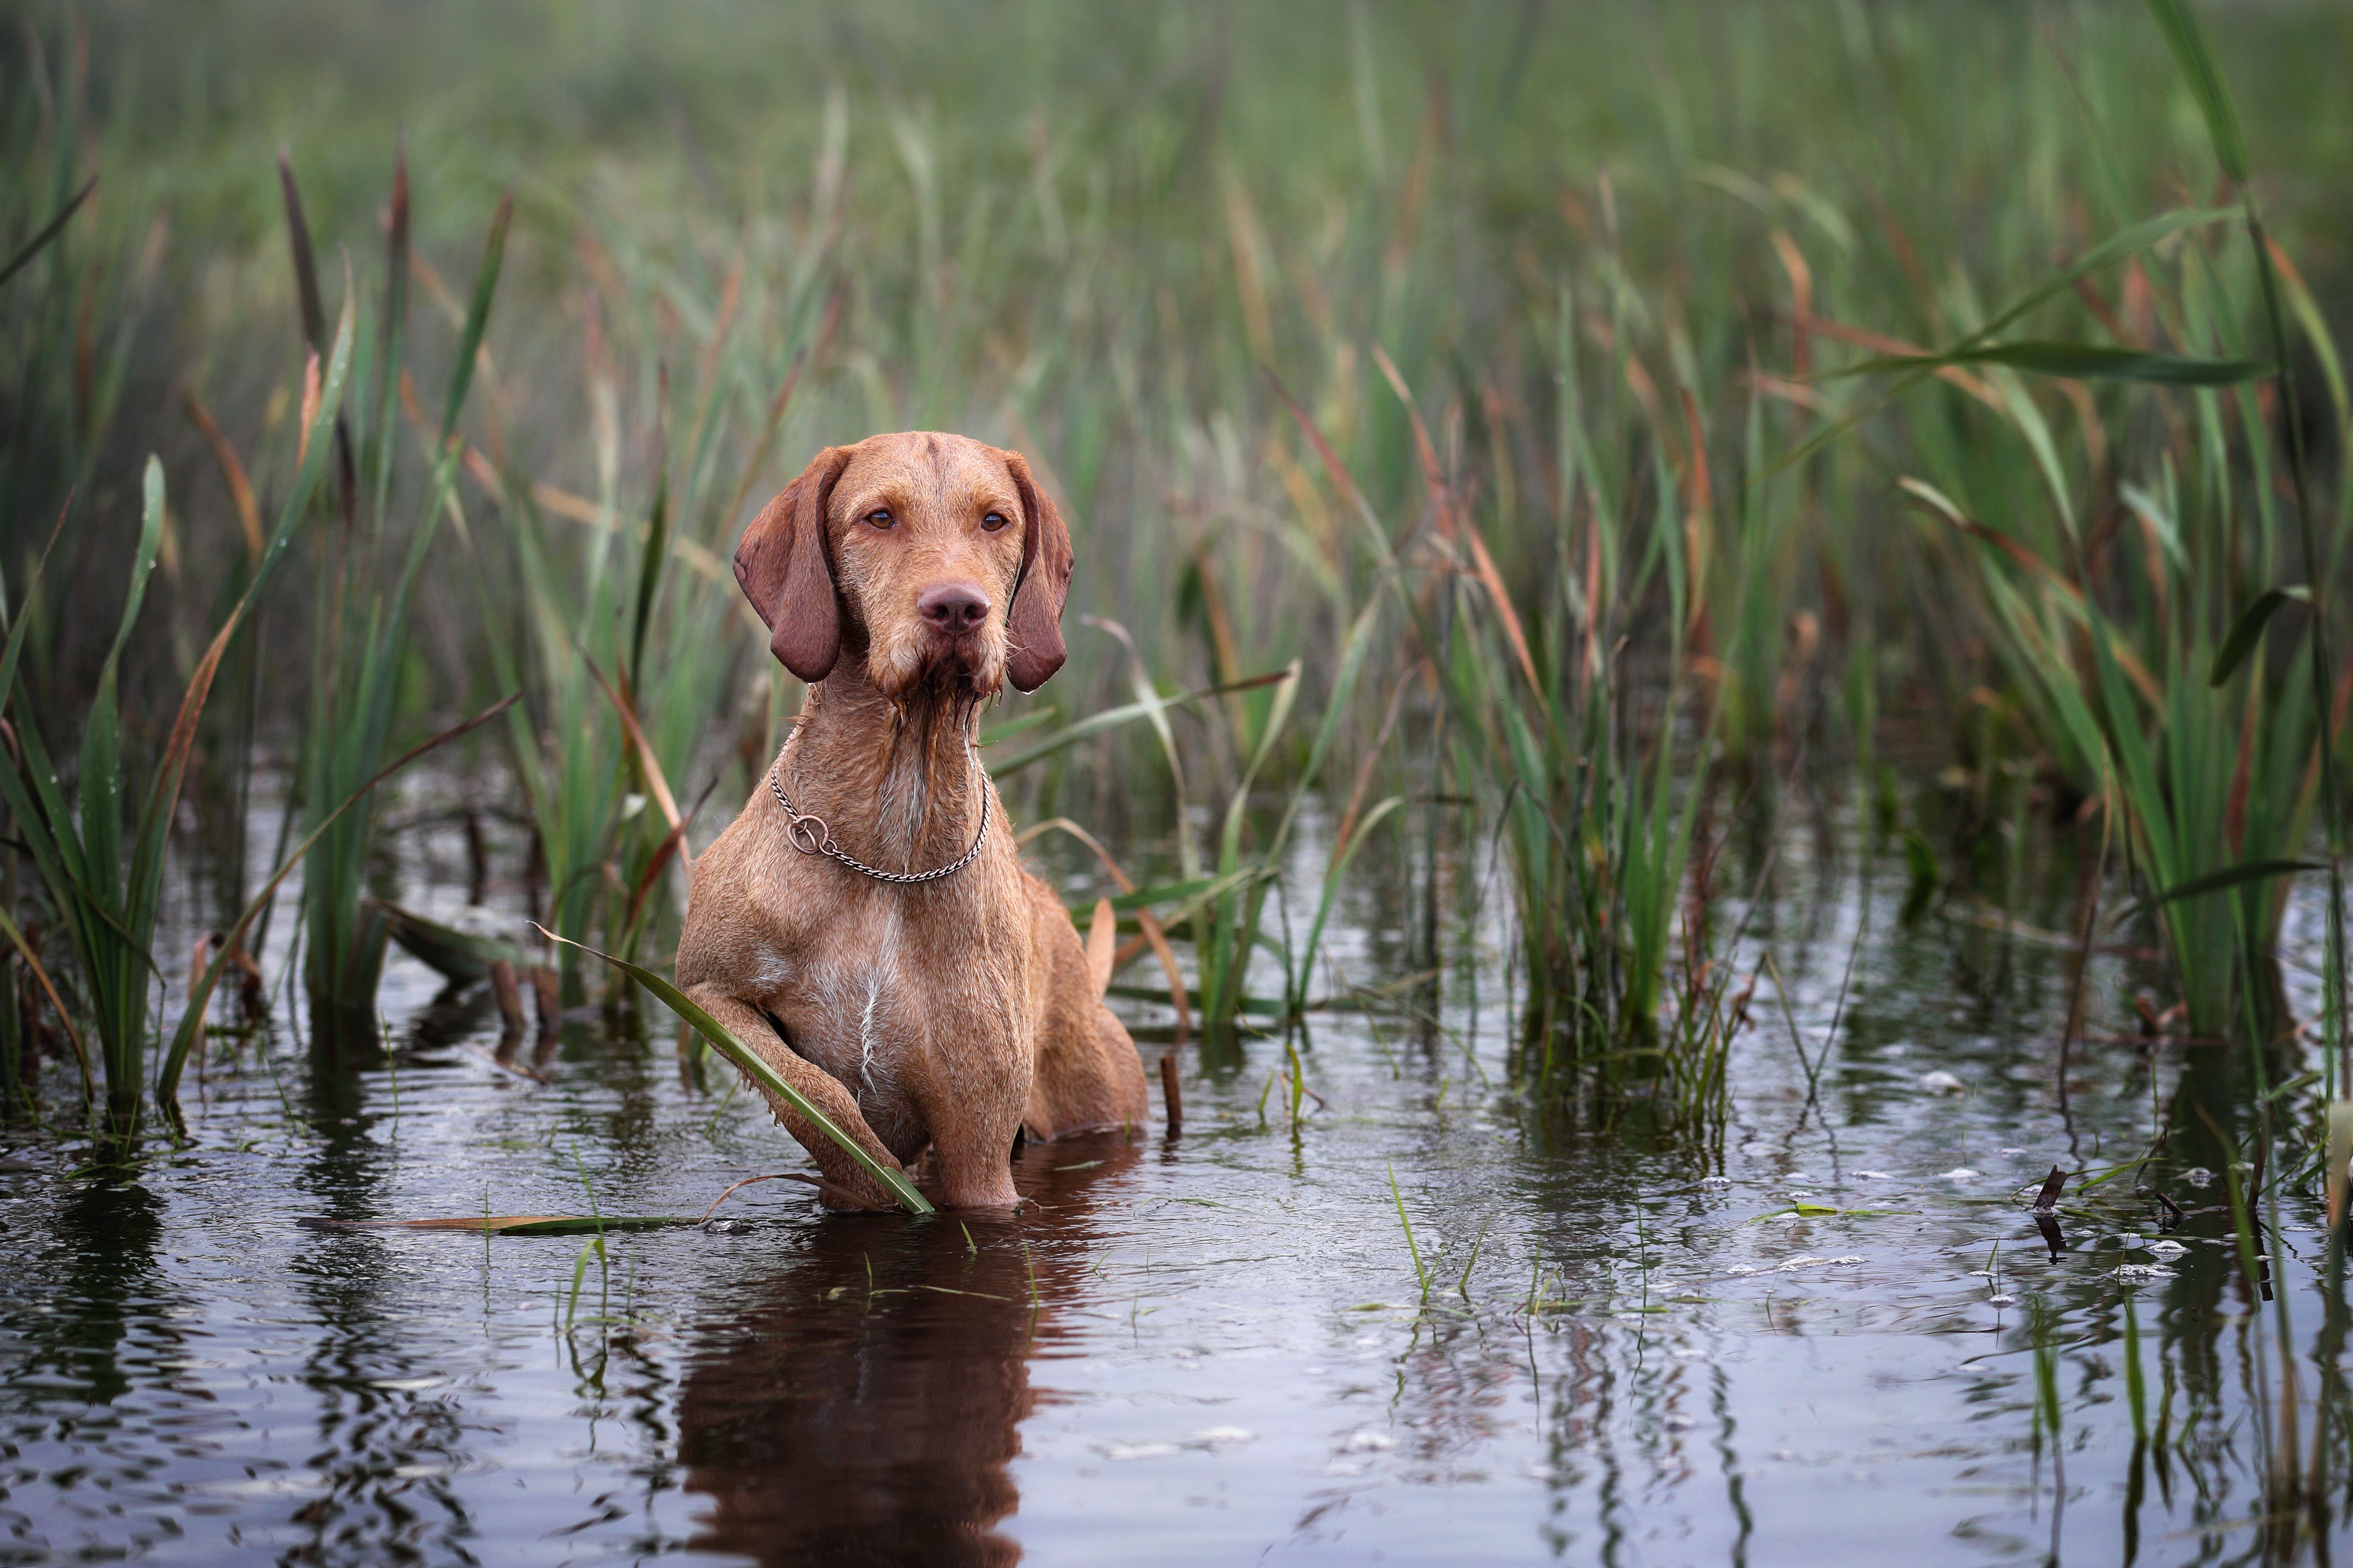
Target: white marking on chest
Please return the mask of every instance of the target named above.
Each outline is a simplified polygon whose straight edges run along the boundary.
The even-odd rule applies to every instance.
[[[894,902],[886,907],[883,928],[865,979],[865,997],[859,1027],[860,1058],[859,1079],[853,1093],[853,1101],[863,1110],[863,1096],[870,1085],[879,1087],[887,1083],[889,1077],[887,1061],[878,1073],[875,1056],[881,1042],[878,1016],[885,987],[896,978],[897,956],[902,914]]]

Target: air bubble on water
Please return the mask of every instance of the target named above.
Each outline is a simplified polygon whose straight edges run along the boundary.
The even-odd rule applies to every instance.
[[[1094,1451],[1112,1461],[1125,1461],[1169,1457],[1182,1452],[1178,1445],[1162,1442],[1129,1445],[1114,1442],[1105,1442],[1093,1445]]]
[[[1253,1430],[1233,1426],[1221,1426],[1200,1430],[1189,1435],[1187,1440],[1188,1445],[1205,1447],[1214,1450],[1255,1441],[1257,1435]]]

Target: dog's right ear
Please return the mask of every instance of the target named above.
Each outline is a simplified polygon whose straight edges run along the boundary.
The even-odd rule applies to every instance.
[[[828,498],[851,456],[849,448],[828,447],[751,522],[733,558],[734,574],[742,589],[772,634],[771,649],[776,658],[802,680],[813,684],[825,679],[837,661],[840,646],[840,619],[836,590],[825,549],[825,519]]]

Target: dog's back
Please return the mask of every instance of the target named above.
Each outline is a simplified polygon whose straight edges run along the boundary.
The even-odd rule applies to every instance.
[[[1039,977],[1039,993],[1032,1005],[1037,1026],[1037,1061],[1023,1122],[1030,1136],[1042,1139],[1141,1123],[1148,1113],[1146,1082],[1137,1048],[1123,1025],[1103,1004],[1083,945],[1069,914],[1049,885],[1025,871],[1020,875],[1030,907],[1034,974]]]

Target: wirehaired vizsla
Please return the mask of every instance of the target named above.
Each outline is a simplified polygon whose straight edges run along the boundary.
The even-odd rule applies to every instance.
[[[911,1168],[928,1147],[947,1206],[1010,1208],[1017,1200],[1008,1163],[1018,1133],[1042,1140],[1141,1121],[1147,1111],[1144,1073],[1133,1040],[1101,999],[1109,977],[1109,941],[1082,942],[1054,891],[1020,868],[1001,804],[973,742],[979,708],[1006,683],[1034,691],[1065,659],[1059,626],[1074,559],[1067,530],[1019,455],[955,435],[910,431],[825,449],[749,526],[734,559],[737,580],[772,633],[771,651],[810,688],[792,732],[737,818],[697,861],[676,971],[680,985],[887,1167]],[[879,1183],[794,1111],[772,1098],[774,1112],[818,1163],[835,1205],[886,1202]]]

